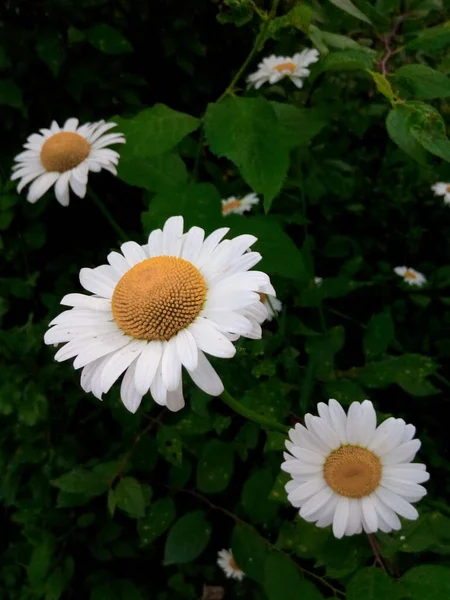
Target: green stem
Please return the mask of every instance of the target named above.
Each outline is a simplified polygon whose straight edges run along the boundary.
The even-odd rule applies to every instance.
[[[219,102],[228,95],[234,93],[236,84],[246,70],[256,54],[261,49],[267,38],[267,33],[271,22],[275,17],[280,0],[274,0],[271,10],[267,18],[263,24],[251,50],[244,62],[226,89],[222,94],[217,101],[217,103]]]
[[[108,222],[112,227],[117,234],[120,240],[124,242],[129,240],[129,238],[122,228],[118,224],[113,217],[97,194],[91,189],[89,189],[89,196],[93,201],[102,213]]]
[[[235,399],[225,390],[224,390],[221,395],[222,400],[235,412],[252,421],[259,424],[263,427],[269,429],[279,431],[286,434],[290,428],[277,422],[263,416],[248,408]]]

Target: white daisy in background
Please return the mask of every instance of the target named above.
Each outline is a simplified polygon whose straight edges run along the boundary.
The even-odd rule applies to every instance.
[[[315,285],[319,287],[323,282],[323,278],[319,277],[315,277],[314,280]]]
[[[248,76],[247,80],[250,86],[254,86],[257,90],[265,83],[274,84],[287,76],[298,88],[302,88],[303,84],[303,79],[310,75],[310,71],[307,67],[311,64],[319,61],[319,52],[315,49],[305,49],[301,52],[295,54],[291,57],[272,55],[263,59],[259,64],[256,72]]]
[[[94,295],[68,294],[60,302],[73,308],[62,313],[52,321],[44,339],[46,344],[65,343],[55,356],[57,362],[74,358],[74,368],[82,368],[81,385],[85,392],[92,392],[99,400],[124,372],[120,395],[126,408],[132,412],[137,411],[143,397],[149,390],[155,402],[176,412],[184,406],[182,387],[182,366],[187,370],[195,384],[206,393],[216,396],[222,393],[224,385],[204,354],[230,359],[237,352],[231,341],[240,337],[261,337],[261,324],[267,317],[267,311],[259,300],[258,292],[262,287],[272,294],[276,294],[266,273],[248,270],[261,260],[261,254],[246,251],[258,239],[251,235],[241,235],[231,240],[221,240],[230,229],[221,227],[206,238],[203,228],[195,227],[183,234],[183,217],[169,218],[162,229],[152,231],[145,246],[129,241],[121,245],[121,252],[111,252],[107,257],[109,264],[80,270],[80,284]]]
[[[287,454],[281,468],[293,477],[286,485],[289,502],[298,509],[301,517],[322,527],[333,524],[333,533],[338,538],[363,532],[372,533],[379,529],[384,532],[401,529],[399,516],[413,520],[417,519],[418,513],[411,503],[419,500],[428,492],[420,484],[430,479],[424,464],[411,463],[422,443],[414,438],[415,427],[398,418],[388,418],[377,427],[376,413],[370,401],[352,402],[347,414],[338,402],[332,399],[328,404],[318,403],[319,416],[305,415],[305,426],[298,423],[289,433],[290,441],[286,441]]]
[[[270,294],[260,293],[260,301],[263,303],[267,310],[268,315],[266,320],[270,322],[282,309],[282,305],[281,301],[274,296]]]
[[[449,205],[450,205],[450,184],[448,183],[439,182],[430,187],[436,196],[443,196],[444,204]]]
[[[414,285],[420,287],[424,285],[427,281],[425,276],[421,273],[411,268],[404,266],[399,266],[394,268],[394,272],[399,276],[403,278],[404,282],[408,283],[410,285]]]
[[[230,214],[237,214],[241,215],[251,210],[253,205],[259,204],[259,197],[254,193],[250,193],[239,199],[233,196],[221,201],[222,203],[222,215],[226,216]]]
[[[218,556],[217,563],[221,568],[225,574],[228,578],[232,578],[241,581],[245,577],[245,573],[239,568],[233,556],[231,549],[227,550],[223,549],[218,552]]]
[[[118,152],[111,150],[107,146],[126,142],[122,133],[105,133],[117,124],[101,121],[78,126],[78,118],[69,118],[61,128],[54,120],[49,129],[41,129],[39,133],[31,134],[24,145],[25,150],[14,158],[16,163],[13,167],[12,180],[20,179],[17,189],[19,194],[28,183],[32,182],[28,191],[27,200],[34,204],[53,185],[55,185],[55,195],[60,205],[69,206],[69,188],[80,198],[85,197],[89,171],[98,172],[105,169],[116,175],[116,166],[119,160]]]

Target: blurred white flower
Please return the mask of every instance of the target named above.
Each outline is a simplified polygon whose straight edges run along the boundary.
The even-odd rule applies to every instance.
[[[101,121],[78,126],[78,118],[69,118],[61,128],[54,120],[49,129],[43,129],[29,136],[24,146],[25,150],[14,158],[16,163],[13,167],[12,180],[20,179],[17,189],[19,194],[28,183],[33,182],[28,191],[27,200],[34,204],[53,185],[55,185],[55,197],[62,206],[69,206],[69,188],[80,198],[85,197],[89,171],[98,172],[105,169],[116,175],[116,166],[119,160],[119,153],[108,148],[111,144],[126,143],[122,133],[105,133],[117,124]]]
[[[239,568],[233,556],[231,549],[227,550],[223,549],[218,552],[217,564],[221,567],[225,574],[228,578],[232,578],[241,581],[245,577],[245,573]]]
[[[310,522],[315,522],[319,528],[333,524],[333,533],[338,538],[363,532],[372,533],[378,530],[388,532],[402,528],[399,517],[414,520],[418,517],[417,509],[410,503],[419,501],[428,491],[420,484],[430,479],[425,465],[412,462],[422,443],[414,438],[416,428],[399,418],[390,417],[377,427],[376,411],[370,401],[351,403],[347,414],[338,402],[332,399],[328,404],[318,403],[319,416],[305,415],[305,426],[298,423],[289,432],[290,440],[286,441],[285,461],[280,468],[291,474],[292,480],[286,484],[288,499],[293,506],[299,509],[300,516]]]
[[[316,286],[320,286],[322,284],[323,280],[323,278],[321,277],[315,277],[314,280],[314,284],[315,282]]]
[[[195,227],[183,234],[183,217],[170,217],[162,229],[152,231],[145,246],[131,241],[121,245],[121,253],[111,252],[107,257],[109,265],[81,269],[80,284],[94,295],[69,294],[62,299],[61,304],[73,307],[54,318],[44,338],[46,344],[64,343],[55,356],[57,362],[74,358],[74,369],[82,368],[81,385],[85,392],[92,392],[99,400],[124,372],[120,397],[130,413],[137,410],[143,397],[149,390],[155,402],[177,412],[184,406],[182,387],[182,366],[187,370],[195,384],[207,394],[218,397],[223,391],[223,383],[204,354],[229,359],[237,352],[231,341],[243,336],[255,339],[261,337],[261,324],[267,317],[267,311],[259,300],[260,289],[276,294],[266,273],[248,270],[261,260],[261,254],[246,251],[258,239],[251,235],[241,235],[231,240],[220,241],[229,230],[221,227],[206,238],[203,228]]]
[[[394,268],[394,272],[399,276],[403,278],[404,282],[408,283],[410,285],[414,285],[420,287],[424,285],[427,280],[423,274],[411,268],[404,266],[399,266]]]
[[[273,85],[287,76],[299,89],[303,86],[303,79],[310,75],[310,71],[307,67],[311,64],[319,61],[319,52],[315,49],[305,49],[291,57],[272,55],[263,59],[259,64],[256,72],[248,76],[247,80],[250,86],[254,86],[257,89],[267,82]]]
[[[250,193],[241,198],[238,198],[233,196],[221,201],[222,203],[222,215],[226,216],[230,214],[237,214],[241,215],[251,210],[253,205],[259,204],[259,197],[254,193]]]
[[[261,301],[264,305],[266,307],[268,315],[266,320],[270,322],[282,309],[282,305],[281,301],[277,299],[274,295],[270,294],[260,293],[260,297]]]
[[[443,196],[444,203],[448,205],[450,205],[450,184],[448,183],[439,182],[430,187],[436,196]]]

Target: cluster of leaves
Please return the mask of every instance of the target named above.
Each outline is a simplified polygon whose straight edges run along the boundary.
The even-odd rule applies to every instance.
[[[450,145],[445,128],[450,94],[450,33],[446,0],[350,0],[266,2],[262,0],[182,1],[43,0],[29,5],[9,0],[3,9],[6,24],[0,47],[1,160],[0,181],[0,415],[0,498],[4,508],[0,568],[0,599],[181,600],[214,598],[212,588],[224,588],[224,597],[263,600],[315,600],[336,596],[352,600],[442,600],[450,595],[450,516],[447,504],[450,463],[445,419],[450,361],[450,216],[449,209],[431,196],[430,184],[450,180]],[[287,502],[280,465],[285,436],[243,418],[186,383],[187,408],[174,415],[146,401],[135,416],[126,412],[115,389],[100,403],[80,390],[78,376],[69,365],[55,364],[41,341],[48,322],[58,312],[61,295],[78,289],[78,269],[102,263],[108,250],[119,243],[89,200],[74,200],[63,210],[50,195],[31,207],[8,181],[12,159],[26,134],[72,115],[87,120],[113,117],[128,139],[121,151],[118,181],[100,174],[89,181],[130,237],[139,241],[173,214],[182,214],[188,226],[197,225],[209,230],[227,224],[234,234],[252,233],[284,307],[278,319],[266,325],[262,341],[240,341],[236,358],[216,365],[227,388],[252,413],[279,423],[295,424],[320,401],[335,397],[345,406],[369,396],[383,415],[401,416],[417,425],[423,444],[421,458],[432,473],[428,496],[420,505],[420,519],[394,534],[378,536],[389,574],[373,564],[373,555],[364,535],[342,540],[299,519]],[[286,81],[257,91],[243,91],[245,76],[266,53],[289,54],[314,45],[322,55],[300,91]],[[263,200],[250,215],[222,217],[220,198],[256,191]],[[247,577],[240,585],[227,582],[215,563],[218,549],[229,546]],[[391,269],[404,263],[424,272],[429,283],[422,289],[404,287]],[[259,36],[247,71],[234,77]]]

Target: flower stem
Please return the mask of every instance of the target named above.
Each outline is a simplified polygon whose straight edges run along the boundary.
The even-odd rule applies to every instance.
[[[266,429],[279,431],[286,434],[290,428],[271,419],[259,414],[248,408],[235,399],[225,390],[224,390],[221,395],[222,400],[235,412],[252,421],[259,424]]]
[[[127,241],[130,239],[124,231],[115,220],[105,205],[96,193],[89,189],[89,196],[93,201],[102,213],[108,222],[117,234],[121,241]]]
[[[217,103],[219,102],[228,95],[233,94],[237,83],[253,59],[257,52],[261,49],[267,38],[267,33],[271,22],[275,17],[280,0],[274,0],[272,7],[266,19],[262,25],[259,33],[250,52],[245,60],[226,89],[222,94],[217,101]]]

